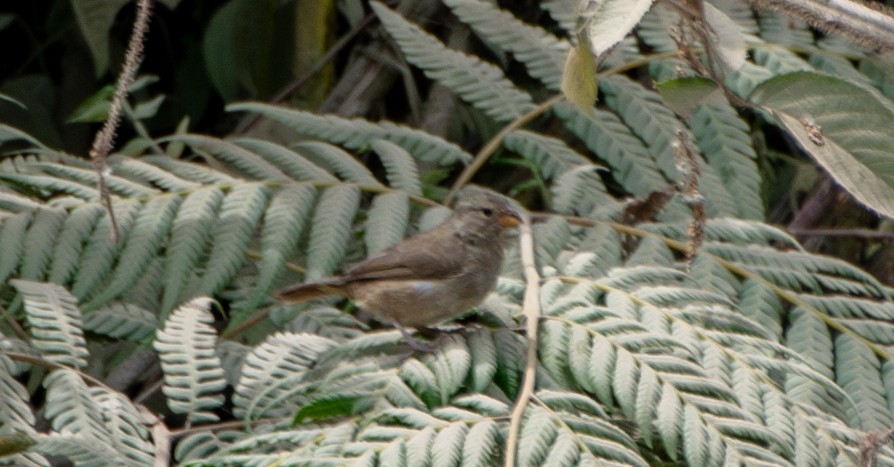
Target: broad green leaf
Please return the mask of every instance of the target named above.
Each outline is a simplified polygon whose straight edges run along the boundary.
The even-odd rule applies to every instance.
[[[585,24],[590,49],[595,56],[600,56],[624,38],[638,23],[651,6],[654,0],[605,0],[600,2],[590,2],[581,16]]]
[[[597,80],[595,60],[589,50],[579,44],[568,52],[564,67],[561,85],[562,92],[567,100],[575,105],[584,113],[589,115],[596,99],[597,89]]]
[[[705,104],[715,104],[720,105],[727,102],[719,86],[713,79],[693,76],[668,80],[658,83],[656,87],[666,105],[676,113],[680,115],[688,115],[695,107]]]
[[[100,76],[107,71],[109,64],[109,41],[108,34],[120,9],[130,1],[128,0],[70,0],[80,29],[87,43],[94,61],[94,69],[96,76]]]
[[[773,78],[759,85],[751,95],[751,100],[772,114],[806,152],[812,157],[844,188],[860,202],[878,213],[894,218],[894,156],[890,153],[894,145],[894,134],[891,130],[894,119],[894,112],[861,87],[833,77],[806,72],[795,72]]]

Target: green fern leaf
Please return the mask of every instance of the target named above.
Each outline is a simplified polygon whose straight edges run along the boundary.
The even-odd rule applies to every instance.
[[[552,186],[553,190],[552,206],[555,211],[571,215],[591,216],[607,205],[616,205],[615,200],[608,195],[598,173],[599,167],[594,165],[582,165],[565,172],[559,177]]]
[[[285,268],[285,262],[294,250],[303,231],[316,197],[316,190],[311,186],[303,184],[286,186],[274,195],[265,213],[261,241],[261,261],[258,266],[259,274],[255,287],[245,302],[241,302],[236,306],[243,312],[253,309],[264,300]]]
[[[232,184],[237,182],[237,179],[229,176],[220,171],[215,170],[204,165],[182,161],[166,156],[143,156],[141,160],[156,166],[178,177],[191,181],[205,185],[216,184]]]
[[[86,367],[88,354],[83,334],[80,310],[77,306],[77,301],[66,289],[59,285],[21,280],[12,280],[12,285],[16,287],[23,298],[27,318],[31,327],[32,343],[47,360],[63,365],[79,368]]]
[[[47,456],[56,456],[66,458],[78,467],[101,467],[123,463],[123,459],[118,455],[109,444],[93,437],[81,434],[61,433],[54,433],[41,438],[35,450]]]
[[[19,273],[22,278],[34,280],[40,280],[45,279],[54,245],[58,238],[58,233],[64,222],[66,213],[60,209],[41,209],[36,212],[25,238],[24,247],[24,254]]]
[[[411,128],[389,122],[373,123],[360,119],[345,119],[334,116],[320,116],[305,112],[259,103],[230,104],[226,109],[230,111],[247,111],[254,112],[282,123],[300,134],[310,136],[334,144],[342,145],[348,149],[357,150],[367,146],[373,139],[386,139],[399,145],[421,160],[446,165],[462,162],[466,163],[472,160],[472,156],[456,145],[436,136]]]
[[[471,358],[466,342],[459,336],[451,335],[440,340],[437,350],[433,354],[424,356],[422,359],[435,375],[437,386],[441,393],[441,402],[446,403],[452,395],[459,391],[466,379],[470,368]]]
[[[264,211],[269,191],[264,184],[241,184],[235,186],[223,200],[216,224],[212,229],[211,238],[212,243],[209,257],[198,293],[208,295],[216,293],[232,279],[245,259],[245,252]]]
[[[198,152],[205,153],[234,168],[238,173],[243,174],[248,178],[259,180],[265,180],[284,181],[290,178],[276,167],[257,155],[233,143],[215,138],[201,135],[176,135],[167,139],[172,141],[185,143]]]
[[[348,185],[337,185],[325,190],[321,195],[314,214],[308,252],[306,277],[310,280],[320,278],[331,274],[340,263],[346,251],[354,218],[358,209],[360,200],[360,192],[356,187]]]
[[[380,194],[374,198],[368,211],[366,225],[366,232],[364,236],[368,254],[372,254],[383,250],[403,240],[406,233],[410,212],[410,203],[407,195],[400,192]]]
[[[678,159],[673,147],[678,138],[675,131],[684,127],[664,104],[657,93],[647,90],[630,79],[619,75],[615,75],[600,79],[600,88],[606,93],[606,102],[630,127],[646,144],[650,153],[665,177],[671,180],[679,180]],[[711,167],[698,157],[699,169],[701,173],[700,188],[704,194],[709,213],[715,216],[734,216],[737,212],[736,202]]]
[[[284,415],[294,414],[295,408],[293,404],[285,404],[286,413],[282,411],[283,407],[271,407],[281,396],[302,379],[304,373],[308,371],[322,354],[336,345],[332,340],[308,334],[283,334],[277,333],[267,338],[264,342],[253,349],[246,357],[241,370],[241,375],[233,397],[234,411],[239,418],[257,418],[274,409],[273,413]]]
[[[508,134],[503,142],[506,148],[519,154],[532,162],[538,167],[545,178],[551,180],[563,174],[580,166],[587,166],[597,169],[602,167],[593,164],[587,159],[569,147],[565,142],[561,140],[525,130],[517,130]],[[600,180],[598,186],[602,185]]]
[[[481,60],[447,48],[437,39],[378,2],[372,2],[371,6],[387,30],[401,48],[409,62],[421,68],[427,76],[455,92],[459,96],[497,121],[504,122],[512,121],[533,110],[534,106],[529,95],[519,90],[507,79],[499,68]]]
[[[484,330],[477,330],[468,336],[467,343],[471,358],[471,367],[469,373],[469,384],[473,391],[483,392],[490,384],[494,377],[497,370],[497,350],[493,335],[489,332]]]
[[[138,342],[153,334],[157,330],[158,320],[153,312],[128,303],[112,303],[84,315],[83,329],[114,338],[125,339]]]
[[[211,230],[207,227],[213,223],[219,211],[224,194],[218,187],[207,187],[194,191],[186,196],[174,218],[165,259],[165,271],[164,290],[159,315],[161,320],[165,320],[170,312],[179,302],[190,277],[205,253]]]
[[[884,430],[892,424],[892,419],[886,398],[886,392],[880,376],[881,365],[873,352],[851,335],[841,334],[835,340],[835,367],[836,379],[840,387],[848,394],[855,404],[846,406],[846,412],[848,419],[848,425],[869,431]]]
[[[48,277],[48,281],[60,284],[66,284],[71,280],[78,267],[84,245],[104,211],[101,206],[93,204],[87,204],[72,210],[65,220],[53,251],[52,267]]]
[[[97,186],[99,177],[94,169],[87,167],[74,167],[62,164],[45,162],[38,165],[44,173],[63,179],[71,179],[86,186]],[[149,196],[160,193],[157,189],[143,185],[115,175],[109,175],[104,178],[111,194],[126,197]]]
[[[45,415],[50,420],[54,430],[61,433],[80,435],[90,441],[92,445],[103,451],[107,450],[112,453],[114,458],[118,457],[109,443],[110,433],[103,419],[103,410],[91,396],[90,391],[79,375],[70,370],[59,369],[52,372],[44,381],[47,392],[46,410]]]
[[[761,181],[756,162],[757,157],[752,145],[749,129],[730,105],[703,105],[695,108],[692,114],[691,128],[696,142],[700,150],[728,188],[730,193],[734,193],[738,207],[737,216],[747,219],[760,220],[764,217],[763,202],[761,198]]]
[[[293,179],[304,181],[336,182],[338,179],[296,152],[286,147],[264,140],[252,138],[238,138],[233,140],[234,143],[260,156]]]
[[[187,416],[187,427],[192,423],[201,423],[218,421],[218,417],[213,411],[223,403],[222,389],[226,386],[220,360],[215,351],[216,337],[214,329],[211,325],[213,318],[208,310],[212,302],[207,298],[198,298],[187,303],[175,310],[166,322],[163,330],[159,330],[153,344],[158,353],[165,379],[163,392],[167,397],[167,404],[173,412]]]
[[[108,163],[114,172],[126,178],[135,180],[147,186],[156,186],[165,191],[183,191],[197,189],[201,185],[193,181],[181,178],[174,174],[153,165],[147,163],[141,159],[135,159],[119,155],[113,155],[108,158]]]
[[[569,130],[581,139],[588,148],[612,167],[612,172],[627,191],[644,199],[650,192],[664,189],[669,183],[657,169],[643,142],[631,133],[629,129],[613,114],[599,110],[594,111],[592,118],[588,118],[572,106],[560,104],[554,107],[556,113],[565,123]]]
[[[526,66],[530,75],[538,79],[552,91],[559,93],[560,89],[566,54],[570,47],[567,41],[558,39],[541,28],[528,25],[518,20],[514,15],[497,8],[492,4],[476,0],[446,0],[445,3],[462,22],[472,28],[475,32],[489,43],[512,54]]]
[[[436,383],[437,379],[433,370],[420,361],[415,359],[405,361],[400,370],[400,376],[413,391],[427,406],[432,407],[442,404],[441,392]]]
[[[93,292],[109,274],[124,242],[111,242],[112,228],[110,217],[104,214],[96,225],[83,251],[74,282],[71,287],[71,291],[74,296],[83,299]],[[139,203],[131,201],[113,203],[113,208],[121,236],[124,237],[131,228],[141,207]]]
[[[17,372],[14,363],[4,355],[0,355],[0,419],[4,420],[3,433],[7,434],[16,432],[31,436],[37,435],[34,428],[35,418],[28,404],[29,396],[28,392],[16,379]]]
[[[422,192],[421,183],[417,166],[411,155],[405,150],[396,144],[384,139],[372,140],[370,146],[378,155],[385,167],[389,183],[392,187],[405,192],[410,195],[418,196],[422,196]]]
[[[3,218],[0,224],[0,243],[4,250],[4,254],[0,256],[0,284],[5,284],[8,278],[14,274],[18,268],[20,259],[24,252],[24,247],[26,240],[26,232],[32,218],[32,213],[26,212]]]
[[[373,175],[366,166],[359,161],[352,155],[337,147],[325,143],[317,142],[304,142],[294,145],[297,151],[319,164],[336,173],[342,178],[347,181],[375,187],[384,187]]]
[[[151,464],[155,457],[155,448],[149,441],[149,431],[145,426],[145,420],[137,408],[127,397],[120,393],[110,391],[104,388],[98,387],[90,389],[91,397],[103,410],[102,417],[110,435],[109,442],[116,452],[131,462],[143,465]]]
[[[45,175],[30,175],[11,173],[0,173],[0,180],[5,180],[14,185],[18,185],[31,187],[31,189],[54,194],[62,193],[71,195],[85,201],[89,201],[97,199],[99,195],[96,189],[83,184]]]
[[[112,279],[110,284],[83,306],[84,310],[92,310],[117,297],[132,287],[146,269],[146,264],[156,256],[159,248],[167,236],[176,211],[182,200],[178,195],[169,194],[150,199],[143,207],[124,241],[124,245],[118,259],[118,265],[111,275]]]

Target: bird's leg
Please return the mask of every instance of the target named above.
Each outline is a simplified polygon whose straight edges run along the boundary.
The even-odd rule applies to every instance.
[[[396,322],[392,324],[399,330],[401,334],[407,341],[407,342],[412,349],[419,352],[428,353],[434,353],[438,349],[434,345],[424,342],[418,340],[414,338],[406,328],[405,328]]]

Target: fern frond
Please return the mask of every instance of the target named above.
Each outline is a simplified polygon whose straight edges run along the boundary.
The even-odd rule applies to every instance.
[[[597,170],[602,167],[592,164],[589,160],[572,149],[562,140],[525,130],[517,130],[508,134],[503,142],[506,148],[519,154],[536,165],[546,179],[551,180],[568,171],[581,166],[590,166]]]
[[[331,274],[339,264],[347,249],[348,241],[352,232],[353,221],[360,203],[360,192],[356,187],[348,185],[337,185],[324,190],[320,196],[313,218],[308,253],[306,279],[317,279]]]
[[[200,184],[194,181],[184,179],[170,172],[163,170],[158,167],[147,163],[143,160],[119,155],[112,155],[107,160],[114,173],[116,173],[126,178],[138,181],[147,186],[153,186],[158,187],[165,191],[185,191],[199,188]]]
[[[606,94],[606,102],[645,143],[657,166],[668,180],[679,180],[680,175],[677,166],[679,162],[673,147],[677,139],[676,131],[684,127],[676,118],[657,93],[648,90],[626,77],[615,75],[601,79],[599,85]],[[734,216],[737,212],[737,207],[731,195],[709,165],[703,163],[699,156],[701,189],[707,202],[706,204],[712,216]]]
[[[756,162],[757,157],[752,145],[749,129],[730,105],[704,105],[694,108],[692,115],[691,128],[695,141],[701,152],[716,171],[730,192],[734,194],[738,207],[736,214],[744,219],[761,220],[764,216],[763,202],[760,195],[761,182]]]
[[[133,225],[124,241],[124,245],[118,257],[118,265],[111,274],[112,279],[108,285],[88,302],[83,305],[85,310],[91,310],[117,297],[131,287],[145,271],[147,263],[155,257],[159,248],[167,237],[176,211],[182,200],[178,195],[168,194],[152,198],[143,206]]]
[[[67,459],[78,467],[100,467],[122,463],[123,459],[116,453],[110,445],[92,437],[81,434],[61,433],[54,433],[40,438],[35,450],[45,455],[52,456],[59,456]]]
[[[218,184],[233,184],[238,180],[219,171],[200,164],[183,161],[164,156],[143,156],[141,160],[156,166],[176,176],[205,185]]]
[[[346,181],[377,187],[384,186],[373,175],[368,168],[352,155],[335,146],[320,142],[302,142],[294,146],[299,153],[337,174]]]
[[[122,247],[122,242],[109,242],[112,229],[110,217],[103,215],[95,225],[92,233],[83,250],[79,266],[75,274],[75,279],[71,287],[71,291],[74,296],[83,299],[98,287],[102,280],[107,277]],[[113,203],[113,207],[118,226],[122,235],[126,234],[130,229],[137,216],[141,205],[132,201]]]
[[[301,381],[303,374],[311,368],[322,354],[335,346],[335,342],[329,339],[309,334],[278,333],[269,337],[246,356],[233,399],[235,413],[239,417],[253,419],[273,413],[282,416],[287,416],[295,412],[296,407],[290,404],[283,407],[271,407],[272,402],[278,401],[285,388],[280,384],[287,380],[293,385]]]
[[[211,325],[213,318],[208,310],[212,300],[198,297],[175,310],[168,319],[163,330],[159,330],[153,344],[158,353],[165,379],[163,390],[172,412],[187,415],[187,426],[191,423],[212,422],[218,420],[218,416],[212,412],[224,401],[221,392],[225,385],[219,357],[215,354],[216,335]]]
[[[6,283],[7,279],[17,271],[20,259],[24,252],[24,246],[26,239],[26,232],[32,218],[32,213],[28,212],[24,212],[3,218],[0,227],[0,243],[4,248],[4,254],[0,256],[0,283]]]
[[[85,314],[83,320],[83,329],[89,331],[115,338],[141,341],[155,332],[158,326],[158,320],[153,312],[128,303],[114,302]]]
[[[374,198],[367,214],[366,229],[364,237],[368,254],[372,254],[392,246],[402,240],[406,234],[410,213],[410,201],[406,194],[399,192],[380,194]]]
[[[15,185],[28,186],[33,190],[41,192],[44,196],[48,196],[61,193],[73,196],[82,200],[88,201],[97,199],[99,194],[95,188],[81,183],[66,180],[51,176],[32,174],[0,173],[0,180],[5,180]]]
[[[552,207],[558,212],[574,215],[595,216],[612,206],[617,206],[615,200],[609,196],[598,173],[599,167],[594,165],[581,165],[565,172],[554,181]]]
[[[291,149],[268,141],[254,138],[236,138],[232,142],[262,157],[294,180],[331,182],[337,181],[337,178]]]
[[[182,142],[188,145],[195,151],[201,154],[206,154],[226,165],[234,168],[237,173],[251,179],[262,180],[284,181],[290,179],[276,167],[257,155],[231,142],[207,136],[189,134],[191,135],[176,135],[169,138],[171,141]]]
[[[55,208],[51,209],[41,209],[36,212],[26,235],[24,243],[24,255],[21,261],[19,276],[25,279],[35,280],[39,281],[44,279],[51,259],[52,247],[58,239],[59,230],[63,225],[65,218],[65,212],[61,209]]]
[[[14,378],[17,373],[14,363],[4,355],[0,355],[0,418],[4,421],[0,431],[4,435],[10,435],[16,433],[23,433],[29,436],[37,434],[34,428],[35,418],[28,404],[28,391]]]
[[[296,333],[306,333],[341,341],[358,337],[366,327],[350,314],[332,307],[316,306],[309,309],[301,310],[297,317],[285,323],[283,327],[285,331]]]
[[[101,206],[94,204],[86,204],[72,210],[66,218],[62,226],[53,251],[51,270],[48,275],[48,281],[60,284],[66,284],[71,280],[78,266],[84,246],[95,226],[104,212]]]
[[[541,28],[528,25],[519,20],[513,15],[500,9],[489,3],[476,0],[446,0],[445,3],[461,21],[471,27],[477,34],[488,42],[513,55],[526,66],[530,75],[539,80],[549,89],[556,92],[560,91],[566,55],[571,46],[568,42],[557,38]]]
[[[372,150],[376,152],[385,168],[390,186],[414,196],[422,196],[421,182],[419,178],[419,172],[416,163],[408,152],[396,144],[384,139],[372,140],[370,146]]]
[[[18,280],[10,281],[23,297],[26,316],[31,327],[32,343],[48,361],[77,368],[86,368],[88,354],[84,337],[80,311],[77,306],[77,301],[64,287],[55,284]]]
[[[225,194],[218,187],[206,187],[188,194],[180,205],[179,209],[174,217],[164,262],[165,266],[163,294],[158,315],[164,320],[170,312],[181,300],[183,291],[206,251],[208,240],[212,230],[208,228],[215,220]]]
[[[122,456],[130,462],[145,465],[151,464],[155,457],[155,448],[149,441],[149,432],[146,427],[144,418],[128,398],[120,393],[110,391],[104,388],[90,388],[91,397],[102,410],[102,417],[110,437],[108,441],[118,455]]]
[[[303,232],[316,196],[316,190],[312,186],[304,184],[287,185],[274,194],[264,215],[261,242],[261,260],[258,266],[259,275],[254,288],[245,301],[237,304],[237,308],[243,313],[254,308],[264,300],[285,268],[285,262],[294,250]]]
[[[854,336],[843,334],[835,338],[835,368],[836,380],[843,390],[848,394],[855,404],[846,406],[848,425],[868,431],[876,431],[888,429],[894,421],[889,411],[886,396],[888,395],[880,376],[881,365],[876,356],[864,345],[858,342]]]
[[[91,441],[93,445],[101,450],[108,450],[114,453],[112,446],[109,444],[110,434],[103,420],[102,409],[92,397],[89,390],[82,380],[79,375],[69,370],[59,369],[52,372],[43,382],[47,390],[47,396],[45,416],[50,419],[53,429],[60,433],[79,435]]]
[[[37,166],[44,173],[56,177],[60,180],[64,180],[69,179],[87,186],[96,186],[98,182],[98,176],[95,170],[88,167],[74,167],[58,163],[43,162]],[[157,189],[114,175],[109,175],[106,180],[108,188],[112,194],[125,197],[150,196],[159,192]]]
[[[372,2],[371,6],[389,33],[399,45],[408,61],[422,69],[427,76],[455,92],[460,97],[485,113],[496,121],[507,122],[518,118],[534,109],[530,95],[517,89],[505,76],[500,69],[479,59],[447,48],[438,40],[387,7],[377,2]]]
[[[373,139],[384,139],[396,143],[421,160],[445,165],[460,162],[469,162],[473,157],[458,146],[443,139],[425,132],[389,122],[373,123],[360,119],[346,119],[334,116],[321,116],[306,112],[259,103],[230,104],[227,109],[231,111],[247,111],[254,112],[282,123],[298,133],[355,150],[368,145]]]
[[[669,183],[657,169],[643,142],[631,133],[629,129],[613,114],[597,109],[590,118],[584,115],[571,105],[558,104],[554,108],[556,113],[564,122],[568,129],[578,137],[593,152],[612,167],[613,174],[627,191],[639,197],[644,198],[653,191],[663,190]]]
[[[266,207],[269,191],[264,184],[241,184],[234,187],[224,199],[211,234],[211,248],[202,281],[197,293],[210,295],[217,292],[231,280],[245,260],[245,252]]]

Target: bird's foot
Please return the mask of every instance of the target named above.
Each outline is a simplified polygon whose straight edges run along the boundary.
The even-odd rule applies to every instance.
[[[409,346],[415,351],[425,353],[433,353],[437,350],[436,346],[430,343],[421,341],[416,339],[403,327],[398,325],[397,327],[401,334],[406,340]]]

